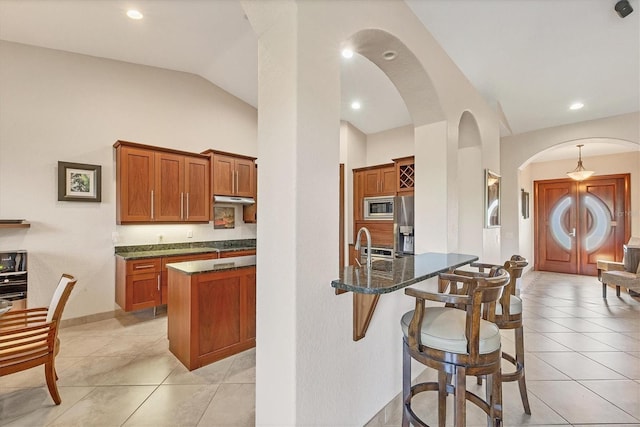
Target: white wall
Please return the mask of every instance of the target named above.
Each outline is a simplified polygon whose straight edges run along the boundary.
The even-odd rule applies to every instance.
[[[414,155],[415,148],[414,125],[409,125],[371,134],[366,135],[366,166],[389,163],[393,160],[391,159]]]
[[[534,204],[533,179],[531,178],[532,170],[532,163],[519,171],[519,176],[520,188],[529,193],[529,217],[525,219],[521,214],[522,210],[521,199],[518,203],[518,213],[520,234],[518,251],[513,253],[523,256],[529,261],[529,265],[526,267],[525,271],[532,269],[535,261],[534,252],[533,224]]]
[[[0,230],[0,250],[25,249],[29,251],[29,306],[48,305],[59,275],[64,272],[76,275],[78,282],[65,311],[65,319],[114,310],[114,246],[111,233],[118,231],[119,245],[157,243],[159,234],[164,235],[163,242],[171,242],[255,238],[256,226],[238,222],[234,230],[213,230],[212,225],[115,226],[115,209],[114,142],[119,139],[195,152],[211,148],[248,155],[257,154],[257,113],[255,109],[201,78],[195,75],[0,41],[0,190],[0,218],[25,218],[32,224],[30,229]],[[57,161],[102,165],[102,203],[57,202]],[[193,239],[186,239],[188,229],[193,231]]]
[[[640,113],[635,112],[627,114],[579,123],[549,128],[503,138],[500,145],[501,149],[502,199],[502,227],[501,231],[502,245],[502,258],[505,259],[520,250],[520,242],[519,201],[521,184],[518,179],[518,169],[526,164],[537,154],[558,145],[569,144],[575,144],[579,141],[591,138],[606,138],[627,144],[640,144]],[[631,182],[632,189],[640,186],[640,181],[636,179]],[[637,232],[638,223],[636,219],[632,225],[633,232]],[[575,166],[575,162],[570,168],[565,170],[572,170]]]

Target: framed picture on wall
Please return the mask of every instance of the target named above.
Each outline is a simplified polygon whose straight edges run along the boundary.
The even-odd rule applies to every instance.
[[[101,202],[101,165],[94,165],[58,161],[58,201]]]
[[[521,189],[521,208],[522,218],[524,219],[528,219],[529,217],[529,192],[524,191],[524,189]]]
[[[501,208],[500,204],[501,190],[501,176],[486,168],[485,173],[485,227],[487,228],[500,227],[501,223],[501,217],[500,213]]]

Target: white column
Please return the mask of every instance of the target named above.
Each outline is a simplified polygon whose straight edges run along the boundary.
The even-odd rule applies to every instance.
[[[448,230],[451,223],[457,224],[457,214],[450,218],[446,209],[448,205],[447,156],[447,122],[440,122],[415,128],[415,163],[416,167],[415,202],[415,253],[434,252],[448,252],[449,242]]]

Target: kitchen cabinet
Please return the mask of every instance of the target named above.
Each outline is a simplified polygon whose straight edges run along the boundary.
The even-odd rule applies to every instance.
[[[211,252],[209,253],[195,254],[163,257],[161,263],[161,284],[160,288],[161,294],[161,304],[168,304],[168,274],[166,265],[170,263],[177,263],[182,262],[203,260],[212,259],[218,259],[218,252]]]
[[[213,150],[208,150],[203,153],[209,155],[211,159],[211,167],[212,171],[211,175],[213,194],[224,196],[253,197],[255,192],[255,158]]]
[[[166,264],[180,262],[213,259],[219,258],[217,252],[172,256],[128,260],[116,255],[116,303],[125,311],[134,311],[157,306],[168,303],[168,294],[167,290],[168,278]]]
[[[399,195],[414,195],[415,179],[415,161],[414,156],[402,157],[404,158],[393,159],[395,166],[395,170],[397,187],[396,190]]]
[[[381,247],[393,248],[394,244],[393,221],[368,220],[370,221],[355,221],[354,234],[354,244],[357,231],[362,227],[366,227],[371,234],[372,246]],[[361,237],[361,245],[366,245],[366,238],[363,234]]]
[[[253,196],[255,203],[248,205],[243,205],[243,221],[246,223],[257,223],[257,207],[258,203],[257,194],[257,172],[258,174],[257,163],[255,166],[253,179],[254,181],[253,192],[254,190]]]
[[[360,221],[364,220],[363,204],[364,194],[364,171],[358,171],[354,170],[353,177],[353,208],[354,220],[356,221],[360,220]]]
[[[113,145],[116,149],[117,224],[146,223],[161,222],[165,223],[208,222],[210,218],[210,165],[208,156],[123,141],[118,141]]]
[[[186,273],[180,269],[169,268],[169,304],[171,308],[168,312],[168,329],[169,349],[190,371],[255,346],[256,328],[256,269],[254,260],[253,265],[227,267],[220,271],[209,270],[200,272]],[[225,268],[222,262],[219,268]]]
[[[120,257],[116,257],[116,303],[125,311],[134,311],[161,305],[161,258],[150,258],[131,260],[126,260]]]
[[[247,256],[256,255],[256,250],[254,249],[242,249],[244,250],[226,251],[220,252],[220,258],[227,258],[234,257]]]
[[[363,170],[363,196],[367,197],[371,197],[389,195],[395,195],[396,191],[396,178],[395,165],[391,164],[387,164],[374,167],[367,168]]]

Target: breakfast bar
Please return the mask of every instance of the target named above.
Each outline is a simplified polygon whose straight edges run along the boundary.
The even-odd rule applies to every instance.
[[[378,301],[381,294],[390,293],[436,276],[440,273],[450,271],[478,260],[478,256],[455,253],[440,253],[431,252],[422,254],[397,258],[390,260],[377,260],[372,262],[371,267],[347,266],[341,272],[339,278],[331,282],[331,286],[338,290],[353,292],[353,340],[356,341],[364,337]]]

